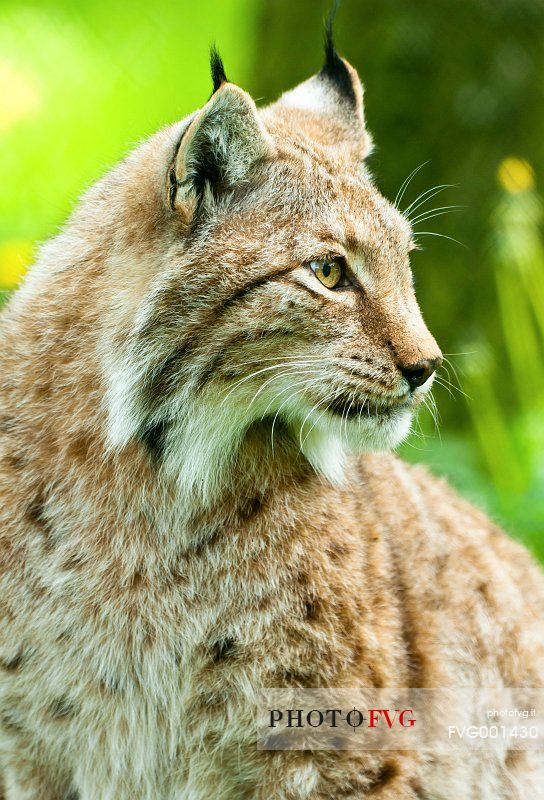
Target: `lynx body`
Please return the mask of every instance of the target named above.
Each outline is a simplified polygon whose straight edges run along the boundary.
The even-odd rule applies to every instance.
[[[476,750],[461,758],[390,752],[258,752],[251,705],[260,686],[539,686],[544,678],[544,579],[527,554],[441,482],[385,453],[408,433],[412,413],[429,388],[441,354],[423,322],[413,293],[408,254],[413,244],[409,223],[375,189],[363,162],[369,150],[359,78],[329,42],[322,71],[263,110],[226,78],[214,58],[215,93],[202,110],[152,137],[87,193],[63,233],[44,246],[36,264],[3,313],[0,367],[0,764],[6,800],[205,800],[365,798],[451,800],[467,797],[521,800],[543,797],[544,767],[542,756],[509,750],[498,759]]]

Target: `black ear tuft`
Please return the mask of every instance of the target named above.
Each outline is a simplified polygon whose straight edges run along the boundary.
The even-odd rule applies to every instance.
[[[335,47],[333,28],[336,15],[341,0],[335,0],[325,23],[324,38],[325,62],[319,74],[322,77],[327,79],[332,83],[340,94],[354,106],[356,106],[356,98],[351,77],[345,64],[338,54]]]
[[[210,66],[213,85],[213,92],[217,91],[223,83],[228,81],[222,60],[216,47],[215,44],[210,47]]]

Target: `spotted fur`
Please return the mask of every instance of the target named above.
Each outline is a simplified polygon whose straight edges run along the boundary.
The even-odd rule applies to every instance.
[[[201,800],[373,798],[404,800],[472,797],[524,799],[542,797],[544,767],[527,753],[491,760],[478,750],[462,759],[401,753],[257,752],[251,707],[257,688],[270,686],[539,686],[544,678],[543,579],[528,555],[443,483],[383,452],[400,441],[432,380],[411,392],[402,371],[441,354],[421,318],[410,279],[410,225],[376,190],[364,162],[372,144],[364,123],[361,83],[352,67],[329,50],[327,68],[261,111],[244,91],[228,82],[216,58],[213,96],[202,109],[146,141],[86,194],[63,232],[43,247],[37,262],[3,314],[0,373],[0,761],[7,800]],[[318,281],[308,263],[332,254],[345,258],[350,286],[332,291]]]

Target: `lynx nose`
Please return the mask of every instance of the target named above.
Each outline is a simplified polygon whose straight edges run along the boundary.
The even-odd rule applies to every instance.
[[[411,391],[424,384],[441,364],[443,360],[439,357],[422,360],[406,367],[400,367],[401,372],[408,382]]]

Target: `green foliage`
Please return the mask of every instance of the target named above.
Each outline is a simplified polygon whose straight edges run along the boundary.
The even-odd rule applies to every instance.
[[[24,2],[3,0],[0,9],[0,243],[6,240],[39,240],[51,235],[67,215],[81,191],[127,152],[135,143],[167,123],[179,119],[208,100],[211,90],[209,46],[216,38],[233,79],[245,84],[254,59],[253,46],[256,7],[252,0],[207,0],[203,3],[178,2],[173,0],[69,0]]]
[[[446,433],[444,443],[433,447],[430,460],[462,487],[469,491],[501,521],[519,535],[544,560],[544,538],[542,534],[544,515],[544,370],[544,250],[541,231],[542,203],[533,186],[533,174],[529,164],[511,157],[501,164],[498,175],[504,190],[497,199],[491,215],[488,257],[495,280],[496,294],[502,331],[502,347],[494,351],[483,338],[486,326],[482,326],[480,338],[466,343],[467,357],[462,383],[473,428],[466,436],[466,442],[479,458],[479,466],[451,433]],[[487,485],[481,481],[486,474],[492,479]]]

